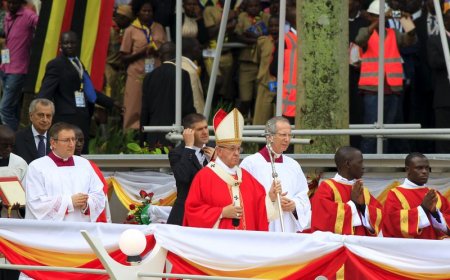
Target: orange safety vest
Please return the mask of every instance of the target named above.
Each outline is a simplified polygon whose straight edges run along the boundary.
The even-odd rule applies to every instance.
[[[293,117],[295,116],[296,100],[296,95],[297,91],[296,87],[297,73],[297,35],[290,30],[289,32],[285,34],[285,44],[286,46],[284,56],[283,86],[282,101],[282,113],[284,116]]]
[[[403,73],[402,60],[398,48],[394,29],[389,28],[388,27],[384,44],[384,70],[386,77],[386,81],[390,87],[402,87],[403,83]],[[359,82],[359,86],[378,86],[378,66],[379,44],[379,37],[377,32],[373,32],[369,39],[368,44],[367,51],[363,53],[361,60],[361,73]]]

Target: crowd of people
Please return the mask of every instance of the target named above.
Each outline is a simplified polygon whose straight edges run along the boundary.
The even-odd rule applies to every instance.
[[[80,49],[76,33],[68,32],[61,37],[60,55],[48,63],[38,96],[55,102],[55,122],[64,121],[79,126],[85,134],[86,142],[83,153],[87,153],[90,123],[96,104],[111,108],[117,108],[123,119],[121,128],[138,131],[142,126],[171,125],[175,122],[175,0],[130,0],[116,1],[111,28],[105,72],[105,95],[93,89],[89,76],[78,56]],[[386,0],[386,19],[384,107],[384,123],[417,123],[426,128],[447,127],[449,100],[447,92],[450,87],[443,57],[443,50],[438,36],[439,30],[432,0]],[[212,108],[217,108],[226,104],[239,109],[246,124],[264,125],[274,114],[278,55],[279,1],[247,0],[233,0],[226,24],[225,43],[238,42],[244,47],[224,46],[219,58],[219,68]],[[216,54],[217,39],[224,5],[224,0],[183,0],[182,27],[182,117],[194,112],[203,113],[206,98],[205,93]],[[377,121],[378,55],[379,1],[349,0],[349,100],[350,124],[372,124]],[[0,35],[4,37],[1,69],[3,95],[0,104],[0,115],[2,123],[17,131],[19,127],[23,95],[22,88],[26,76],[33,33],[38,21],[39,1],[8,0],[0,12]],[[302,51],[297,47],[296,1],[286,0],[286,17],[282,104],[282,115],[294,124],[297,95],[297,54]],[[446,153],[450,151],[449,141],[388,140],[384,152],[403,153],[411,151]],[[351,144],[365,153],[375,153],[375,140],[371,138],[351,137]],[[141,142],[151,147],[160,144],[172,146],[163,136],[154,133],[140,136]],[[445,30],[450,31],[450,14],[444,13]],[[444,12],[444,1],[440,1]]]

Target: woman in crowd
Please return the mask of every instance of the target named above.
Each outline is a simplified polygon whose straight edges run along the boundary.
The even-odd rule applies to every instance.
[[[124,129],[140,129],[139,119],[140,119],[142,92],[142,81],[146,73],[150,73],[155,67],[159,66],[160,62],[157,58],[157,51],[160,45],[166,41],[166,36],[163,26],[153,20],[153,7],[149,0],[134,0],[131,4],[136,18],[130,26],[125,30],[121,47],[122,57],[124,64],[128,65],[127,70],[127,78],[123,103],[125,108],[123,125]]]

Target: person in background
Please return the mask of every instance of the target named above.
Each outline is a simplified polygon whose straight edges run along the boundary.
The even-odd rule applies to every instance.
[[[182,69],[188,72],[190,77],[190,81],[193,95],[193,101],[196,112],[201,114],[204,110],[205,103],[204,94],[201,81],[199,72],[201,69],[198,63],[202,58],[202,53],[201,46],[197,39],[193,38],[183,38],[182,43]]]
[[[368,27],[361,27],[355,39],[355,43],[366,51],[362,52],[361,61],[361,72],[358,84],[359,90],[363,97],[364,111],[363,120],[365,124],[373,124],[377,121],[378,63],[378,54],[379,38],[378,31],[380,8],[379,0],[375,0],[370,5],[367,11],[369,19],[371,23]],[[385,50],[384,57],[386,62],[384,66],[385,85],[384,86],[384,123],[395,123],[402,106],[401,99],[403,88],[403,81],[404,73],[399,48],[411,45],[417,40],[414,24],[409,16],[403,15],[400,21],[404,26],[408,28],[405,33],[401,33],[391,28],[386,28]],[[364,153],[375,153],[376,149],[376,142],[375,138],[364,138],[361,142],[361,151]],[[387,5],[384,12],[388,12]]]
[[[122,62],[120,50],[124,32],[124,31],[131,23],[131,21],[135,19],[130,5],[119,5],[116,10],[113,17],[113,22],[111,27],[105,68],[106,88],[106,94],[118,100],[122,100],[123,98],[123,82],[125,79],[125,68]]]
[[[66,122],[77,126],[82,129],[86,139],[83,151],[84,154],[88,153],[89,132],[91,117],[96,103],[107,108],[115,108],[122,111],[121,103],[95,90],[89,75],[78,57],[79,47],[78,35],[72,31],[68,31],[61,34],[61,47],[62,53],[57,57],[47,63],[46,70],[38,96],[38,98],[44,98],[52,100],[55,106],[55,112],[53,122]]]
[[[262,12],[260,2],[259,0],[244,0],[245,7],[245,11],[239,14],[237,24],[235,30],[237,40],[247,45],[247,47],[241,49],[239,56],[239,104],[238,108],[245,117],[252,116],[251,109],[254,104],[253,100],[256,94],[257,84],[258,64],[259,66],[258,56],[256,48],[257,39],[261,36],[268,35],[268,22],[270,15]]]
[[[292,126],[295,121],[296,102],[297,92],[296,86],[297,84],[297,63],[298,51],[296,23],[296,2],[292,0],[286,0],[286,20],[287,24],[285,27],[285,44],[284,59],[283,80],[282,103],[282,116],[288,119]],[[273,54],[273,59],[269,69],[272,76],[277,77],[278,71],[278,44],[276,44]]]
[[[214,5],[208,6],[204,9],[203,14],[204,23],[208,33],[209,43],[208,49],[204,50],[203,54],[205,67],[208,74],[210,77],[212,70],[213,60],[216,55],[217,40],[222,16],[224,0],[220,0]],[[220,57],[219,69],[217,75],[217,85],[218,91],[213,100],[213,108],[220,98],[234,102],[235,95],[232,89],[233,81],[233,56],[230,48],[223,48]],[[231,0],[230,9],[227,22],[224,42],[227,42],[233,34],[237,21],[237,12],[231,7],[235,7],[235,1]]]
[[[120,51],[122,55],[122,60],[127,69],[127,77],[123,102],[125,110],[124,113],[123,128],[139,130],[141,125],[139,121],[141,116],[142,86],[143,79],[146,74],[150,73],[161,64],[157,56],[157,51],[162,44],[166,41],[166,35],[163,26],[154,20],[154,12],[152,4],[150,0],[133,0],[131,5],[134,15],[137,17],[127,29],[125,30]]]
[[[182,28],[182,38],[193,38],[197,39],[202,46],[206,46],[208,42],[208,35],[203,18],[202,12],[200,8],[197,0],[183,0]],[[176,20],[174,17],[171,27],[171,38],[173,42],[176,42]]]
[[[363,100],[361,94],[359,94],[358,83],[360,76],[360,72],[362,49],[355,43],[355,39],[360,28],[369,26],[370,22],[364,17],[361,8],[361,0],[348,0],[349,10],[349,123],[354,124],[359,124],[363,123]],[[350,136],[350,145],[359,148],[362,137],[360,136]]]
[[[25,176],[28,166],[25,160],[12,152],[14,146],[15,140],[15,134],[12,129],[5,125],[0,125],[0,177],[17,177],[21,183]]]
[[[46,156],[33,161],[30,165],[25,178],[26,206],[26,219],[62,221],[95,222],[104,210],[106,197],[103,191],[103,184],[87,159],[74,155],[77,140],[75,134],[73,126],[69,124],[60,122],[53,125],[49,131],[51,147],[52,151]]]
[[[427,48],[428,46],[428,60],[429,66],[432,70],[434,90],[433,101],[435,124],[435,128],[449,128],[450,112],[450,83],[448,78],[448,74],[444,57],[444,50],[442,46],[441,40],[439,35],[435,35],[429,37]],[[441,141],[437,140],[435,147],[437,153],[450,153],[450,141]],[[446,33],[445,37],[450,45],[450,11],[447,11],[443,16]]]
[[[175,50],[175,45],[171,42],[166,42],[161,47],[159,51],[162,65],[150,73],[145,76],[143,84],[143,94],[141,102],[142,105],[140,122],[142,126],[169,126],[175,124],[175,107],[176,81]],[[182,70],[181,101],[181,116],[183,117],[196,111],[193,105],[193,97],[189,74],[184,70]],[[168,146],[174,145],[164,137],[166,133],[141,133],[141,144],[147,143],[149,147],[161,145]]]
[[[22,157],[28,164],[38,158],[45,156],[51,151],[48,131],[52,123],[53,117],[55,113],[55,110],[53,102],[47,99],[41,98],[36,98],[30,103],[29,110],[29,115],[31,123],[32,124],[16,133],[16,140],[13,152]]]
[[[207,120],[203,115],[197,113],[193,113],[186,116],[183,120],[183,142],[175,148],[170,151],[168,156],[173,173],[176,181],[177,191],[177,196],[167,222],[169,224],[182,225],[184,216],[185,202],[187,196],[193,179],[198,172],[209,162],[214,159],[214,148],[206,146],[209,140],[209,134]]]
[[[270,65],[273,59],[273,53],[278,43],[278,39],[279,33],[278,29],[279,21],[278,17],[272,16],[269,20],[269,36],[260,36],[257,41],[256,46],[256,50],[258,57],[259,64],[256,79],[258,83],[253,119],[253,125],[264,125],[269,119],[275,115],[275,98],[277,89],[276,86],[276,76],[272,76],[271,72],[269,71]]]
[[[8,11],[6,15],[4,23],[5,39],[5,47],[1,50],[1,54],[2,59],[0,67],[0,75],[3,85],[3,94],[0,103],[0,115],[2,123],[7,125],[15,131],[19,128],[20,111],[22,106],[22,100],[23,94],[22,89],[28,70],[30,59],[31,44],[38,21],[38,17],[36,13],[24,7],[27,1],[21,0],[7,0],[7,5]]]

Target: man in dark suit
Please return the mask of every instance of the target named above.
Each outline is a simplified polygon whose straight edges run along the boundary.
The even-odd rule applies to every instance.
[[[167,222],[169,224],[182,225],[183,221],[185,201],[192,181],[197,172],[211,160],[214,156],[214,148],[205,146],[209,138],[208,126],[206,119],[203,115],[197,113],[193,113],[186,116],[183,120],[183,125],[184,129],[183,134],[184,143],[171,150],[168,155],[171,167],[176,181],[177,191],[177,197]]]
[[[435,128],[449,128],[450,112],[450,83],[448,77],[441,40],[439,35],[429,37],[428,42],[428,59],[429,65],[432,70],[434,81],[434,96],[433,103],[435,118]],[[450,153],[450,141],[436,141],[436,153]],[[446,38],[449,45],[450,45],[450,10],[443,15],[446,32]]]
[[[49,62],[46,67],[46,71],[38,97],[53,100],[55,107],[54,123],[59,122],[64,122],[78,126],[83,132],[86,138],[83,153],[87,153],[90,122],[95,103],[108,108],[116,107],[121,108],[120,103],[99,92],[95,91],[89,76],[83,65],[77,56],[79,43],[76,33],[71,31],[61,34],[61,48],[62,54]]]
[[[167,126],[175,123],[175,99],[176,91],[175,86],[178,81],[176,81],[175,50],[175,44],[171,42],[167,42],[162,44],[158,51],[162,64],[144,77],[142,91],[142,106],[140,120],[140,126]],[[182,119],[189,114],[196,112],[193,103],[193,96],[189,73],[182,69],[181,94],[182,107],[181,114]],[[172,143],[165,139],[165,133],[143,133],[141,136],[141,143],[146,142],[150,148],[157,145],[172,146]]]
[[[53,102],[47,99],[37,98],[30,103],[29,110],[29,114],[31,125],[21,130],[16,133],[15,144],[13,152],[23,158],[28,164],[32,161],[40,157],[47,155],[50,151],[50,144],[48,140],[47,132],[51,125],[55,110]]]

